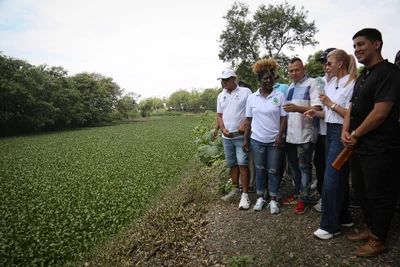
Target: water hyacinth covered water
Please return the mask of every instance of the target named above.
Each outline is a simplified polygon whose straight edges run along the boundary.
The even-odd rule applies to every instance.
[[[79,260],[97,244],[122,230],[144,212],[148,204],[169,184],[173,182],[195,153],[192,130],[198,120],[197,116],[182,116],[145,122],[138,122],[113,126],[92,128],[70,131],[0,139],[0,266],[61,265],[72,265]]]

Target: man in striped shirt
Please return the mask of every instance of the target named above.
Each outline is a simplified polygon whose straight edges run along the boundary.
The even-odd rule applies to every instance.
[[[288,90],[287,97],[287,104],[283,106],[288,115],[287,135],[286,139],[287,143],[287,147],[288,163],[294,177],[295,188],[294,189],[294,194],[283,200],[283,204],[290,204],[295,203],[298,197],[297,203],[294,209],[294,213],[299,214],[303,214],[306,210],[308,206],[308,197],[310,193],[311,180],[312,176],[312,157],[314,148],[318,135],[318,121],[308,119],[303,113],[310,109],[321,110],[322,103],[320,102],[315,80],[306,74],[306,68],[300,58],[293,58],[288,67],[290,76],[293,81]]]

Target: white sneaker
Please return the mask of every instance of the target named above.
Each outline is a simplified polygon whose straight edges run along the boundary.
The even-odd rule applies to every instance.
[[[317,189],[317,180],[313,180],[315,181],[311,184],[311,189],[313,190]]]
[[[326,231],[319,228],[319,229],[314,232],[314,236],[320,239],[324,240],[332,238],[334,236],[336,236],[340,234],[341,232],[339,231],[335,233],[330,233]]]
[[[240,196],[240,192],[239,188],[238,188],[231,190],[229,193],[221,198],[224,201],[229,201],[234,198]]]
[[[318,212],[322,212],[322,198],[320,198],[318,202],[313,208]]]
[[[271,214],[278,214],[279,212],[279,203],[274,200],[271,200],[268,205]]]
[[[263,198],[261,197],[259,198],[258,198],[255,206],[254,207],[254,211],[261,211],[263,208],[265,204],[265,202]]]
[[[244,210],[245,210],[249,209],[250,205],[250,201],[249,197],[244,195],[245,194],[242,194],[241,199],[239,205],[239,209]]]

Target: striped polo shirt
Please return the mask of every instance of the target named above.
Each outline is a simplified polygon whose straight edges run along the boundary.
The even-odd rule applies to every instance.
[[[316,143],[318,135],[318,119],[311,120],[301,113],[297,112],[289,112],[287,118],[288,123],[287,128],[287,137],[286,139],[287,143],[298,144],[302,144],[311,142]],[[315,79],[311,78],[307,75],[297,83],[292,83],[288,89],[287,98],[287,103],[292,103],[299,106],[323,106],[319,98],[318,91],[316,86]]]

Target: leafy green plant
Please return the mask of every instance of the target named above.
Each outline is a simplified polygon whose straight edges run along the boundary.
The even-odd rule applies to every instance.
[[[165,188],[174,182],[196,152],[196,147],[190,134],[199,116],[180,116],[145,122],[127,123],[109,127],[88,128],[83,130],[0,139],[0,240],[0,266],[73,265],[94,247],[132,224],[134,220],[142,216],[152,203]]]
[[[231,258],[228,259],[228,263],[230,267],[237,267],[254,266],[256,263],[257,265],[258,266],[267,266],[266,263],[258,259],[254,256],[246,255],[243,255],[239,256]]]
[[[193,131],[195,138],[195,142],[198,146],[198,155],[202,163],[209,165],[219,160],[224,159],[224,153],[221,134],[214,139],[213,134],[216,121],[215,118],[215,113],[207,110],[202,115],[200,120],[195,127]]]

